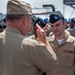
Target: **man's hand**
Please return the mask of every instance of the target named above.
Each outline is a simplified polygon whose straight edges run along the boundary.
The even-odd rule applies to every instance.
[[[37,23],[36,25],[37,29],[36,33],[37,31],[37,39],[45,44],[46,44],[47,39],[46,34],[44,30],[45,29],[47,28],[42,29]]]

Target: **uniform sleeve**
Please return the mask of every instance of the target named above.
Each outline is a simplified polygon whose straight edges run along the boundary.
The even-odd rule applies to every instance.
[[[37,67],[44,72],[47,72],[45,73],[50,74],[53,70],[58,69],[58,64],[56,56],[54,52],[52,52],[54,51],[49,49],[43,44],[38,44],[34,46],[33,46],[30,51],[30,56],[32,60],[36,67]]]

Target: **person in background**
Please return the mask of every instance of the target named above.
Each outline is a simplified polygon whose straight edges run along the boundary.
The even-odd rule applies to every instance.
[[[64,20],[65,29],[69,28],[68,27],[67,19],[65,17]]]
[[[32,30],[32,12],[30,4],[27,3],[23,1],[19,0],[10,0],[7,2],[7,6],[6,23],[7,26],[1,34],[0,32],[0,75],[40,75],[43,73],[41,72],[46,72],[47,75],[55,75],[58,71],[58,63],[56,55],[49,44],[45,40],[46,45],[42,43],[32,39],[26,38],[26,34]],[[42,34],[41,30],[38,32]],[[45,38],[46,40],[46,35]]]
[[[46,24],[42,18],[38,17],[36,21],[35,20],[34,25],[35,26],[37,22],[38,26],[39,24],[41,28],[44,28]]]
[[[6,28],[6,24],[5,17],[2,21],[1,19],[0,26],[0,33]]]
[[[69,24],[69,28],[68,28],[65,30],[69,31],[71,35],[75,37],[75,18],[72,18]]]
[[[37,24],[42,28],[44,29],[44,27],[47,27],[43,19],[39,17],[38,16],[36,20],[33,16],[32,20],[33,22],[33,30],[31,34],[31,36],[29,32],[28,37],[29,38],[36,39],[37,41],[37,33],[36,32],[37,28],[36,24]]]
[[[4,30],[2,25],[0,25],[0,33]]]

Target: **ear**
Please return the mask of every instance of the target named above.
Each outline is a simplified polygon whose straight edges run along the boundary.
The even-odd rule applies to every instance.
[[[27,21],[27,17],[24,17],[23,20],[23,24],[26,25],[28,20]]]
[[[65,22],[64,20],[64,28],[66,28],[67,24],[66,20]]]

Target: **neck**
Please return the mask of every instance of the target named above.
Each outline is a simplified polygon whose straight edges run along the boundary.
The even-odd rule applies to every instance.
[[[25,30],[23,29],[24,27],[23,28],[24,25],[19,22],[21,21],[9,21],[11,20],[7,21],[6,23],[8,27],[12,27],[18,29],[22,34],[23,35],[25,36],[26,34]],[[23,25],[23,26],[22,27],[22,25]]]
[[[64,31],[61,35],[57,36],[54,37],[59,40],[65,38],[65,33]]]

